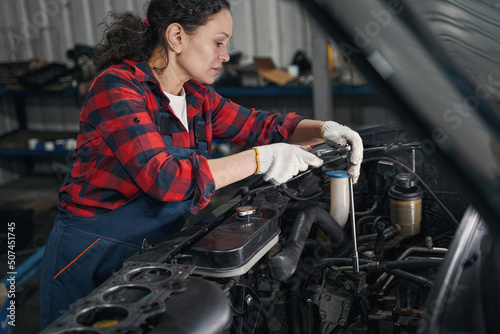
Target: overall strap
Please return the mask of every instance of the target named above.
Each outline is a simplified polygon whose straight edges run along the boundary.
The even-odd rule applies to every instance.
[[[172,146],[172,140],[171,136],[172,132],[172,121],[169,114],[169,111],[164,109],[160,109],[159,112],[159,130],[160,134],[165,135],[167,135],[163,137],[165,141],[167,146]]]
[[[208,144],[206,130],[206,123],[204,118],[200,116],[196,116],[193,118],[194,128],[194,133],[195,141],[197,149],[205,151],[209,150],[208,149]]]

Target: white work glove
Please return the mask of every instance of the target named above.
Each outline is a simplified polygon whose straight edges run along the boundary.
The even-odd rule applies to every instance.
[[[349,144],[351,148],[349,156],[349,163],[348,174],[352,178],[353,184],[357,182],[360,172],[361,163],[363,159],[363,145],[362,140],[358,133],[348,127],[332,121],[325,121],[321,127],[321,135],[326,144],[335,148],[340,148]]]
[[[301,146],[282,143],[279,143],[256,147],[252,147],[256,151],[257,168],[256,174],[264,174],[264,180],[269,181],[276,185],[279,185],[289,180],[301,171],[305,171],[310,166],[319,167],[322,165],[323,161],[315,155],[309,152],[310,147],[306,146],[305,147]]]

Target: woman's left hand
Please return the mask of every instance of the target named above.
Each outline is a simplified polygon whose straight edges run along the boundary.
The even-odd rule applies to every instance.
[[[357,182],[360,172],[361,163],[363,159],[363,145],[362,140],[359,134],[348,127],[332,121],[325,121],[321,127],[321,135],[326,144],[335,148],[340,148],[346,146],[348,143],[351,147],[351,149],[349,157],[350,161],[348,172],[349,175],[352,179],[353,183]]]

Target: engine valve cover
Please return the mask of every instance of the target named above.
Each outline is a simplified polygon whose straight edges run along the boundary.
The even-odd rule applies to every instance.
[[[190,259],[193,264],[197,265],[195,273],[213,277],[231,277],[241,275],[245,273],[273,247],[278,241],[280,230],[278,223],[278,214],[272,209],[263,208],[242,216],[237,213],[222,223],[192,247],[183,255],[187,256],[178,260],[182,263],[184,259]],[[247,206],[244,211],[248,211]]]

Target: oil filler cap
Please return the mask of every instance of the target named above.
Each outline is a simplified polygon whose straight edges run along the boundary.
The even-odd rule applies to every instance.
[[[418,185],[416,176],[409,173],[400,173],[395,176],[393,185],[390,188],[389,192],[390,198],[400,201],[412,201],[422,199],[423,196],[423,192]]]
[[[244,217],[253,215],[256,211],[254,207],[250,206],[243,206],[237,208],[237,213],[239,217]]]
[[[396,176],[394,180],[394,185],[399,188],[402,189],[409,189],[413,187],[417,186],[417,180],[415,176],[409,173],[401,173],[397,175]]]

